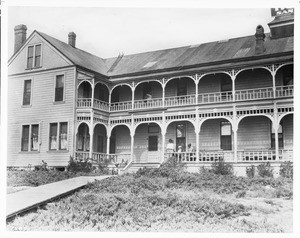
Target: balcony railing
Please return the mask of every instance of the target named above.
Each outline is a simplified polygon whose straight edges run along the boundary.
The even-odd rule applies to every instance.
[[[132,108],[132,102],[130,101],[123,101],[125,102],[121,102],[111,103],[110,106],[110,110],[111,112],[120,111],[124,111],[131,110]]]
[[[162,98],[157,98],[153,99],[137,100],[134,101],[134,109],[139,109],[154,108],[158,108],[163,106],[163,102]]]
[[[167,107],[171,107],[188,105],[192,105],[196,104],[196,95],[185,95],[183,96],[165,97],[164,102],[162,98],[147,99],[134,101],[134,109],[160,108],[164,106]],[[274,93],[272,87],[265,88],[249,89],[235,91],[235,101],[241,101],[254,100],[263,99],[274,98]],[[198,97],[198,104],[214,103],[225,102],[229,102],[233,101],[233,96],[232,91],[228,91],[224,92],[219,92],[199,94]],[[113,112],[120,111],[125,111],[132,110],[132,101],[128,101],[111,103],[105,102],[94,98],[94,108],[101,110]],[[292,97],[294,93],[294,86],[277,86],[275,93],[276,98],[287,97]],[[91,108],[92,104],[91,98],[79,98],[77,102],[77,107],[82,108]]]
[[[261,99],[273,98],[273,90],[272,86],[267,88],[250,89],[244,90],[236,90],[235,93],[235,100],[238,101],[252,100]]]
[[[293,150],[289,149],[281,149],[283,150],[279,150],[279,160],[286,161],[293,161]]]
[[[91,108],[91,102],[92,102],[91,98],[78,98],[77,103],[77,107],[80,108]]]
[[[247,150],[243,151],[238,151],[238,161],[241,162],[253,162],[258,161],[256,162],[263,161],[275,161],[276,159],[276,154],[275,150],[257,150],[253,151],[249,150],[250,151]]]
[[[280,98],[281,97],[289,97],[294,95],[294,86],[280,86],[276,87],[276,97]]]
[[[184,96],[166,97],[165,98],[165,106],[169,107],[176,106],[191,105],[196,103],[196,96],[194,95],[184,95]]]
[[[107,102],[96,99],[94,99],[94,108],[101,110],[108,111],[109,111],[109,103]]]
[[[232,93],[231,91],[227,91],[225,92],[219,92],[211,93],[199,94],[198,97],[198,103],[202,104],[209,103],[226,102],[232,101],[233,99]]]

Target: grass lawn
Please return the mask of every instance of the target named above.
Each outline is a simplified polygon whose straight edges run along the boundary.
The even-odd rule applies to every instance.
[[[35,211],[22,215],[7,223],[7,230],[56,231],[136,231],[217,232],[292,232],[292,194],[292,180],[281,178],[276,179],[255,177],[251,179],[226,175],[216,175],[211,172],[191,173],[185,172],[181,169],[162,166],[158,169],[143,169],[134,174],[129,174],[110,178],[92,183],[83,189],[69,196],[41,207]]]

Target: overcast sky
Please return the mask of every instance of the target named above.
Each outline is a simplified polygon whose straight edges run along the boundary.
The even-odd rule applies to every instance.
[[[49,7],[8,7],[8,29],[9,45],[8,52],[10,57],[13,51],[14,27],[19,24],[24,24],[28,27],[27,34],[28,37],[35,29],[63,41],[67,42],[67,36],[69,32],[74,31],[77,35],[77,47],[103,58],[116,57],[121,51],[125,54],[131,54],[162,49],[198,44],[206,42],[238,37],[255,34],[255,29],[258,24],[264,25],[265,32],[269,32],[268,23],[272,20],[270,8],[226,9],[181,8],[177,9],[167,8],[94,8],[84,7],[79,8],[61,7],[57,8]]]

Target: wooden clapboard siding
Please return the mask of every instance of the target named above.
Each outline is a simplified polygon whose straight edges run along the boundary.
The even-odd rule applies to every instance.
[[[162,98],[162,86],[157,82],[150,82],[152,91],[152,98]],[[140,84],[135,90],[135,96],[134,94],[135,100],[140,100],[144,99],[143,96],[143,85],[147,84],[147,81],[146,83]]]
[[[209,119],[202,123],[200,130],[199,143],[199,149],[202,150],[220,150],[221,143],[220,142],[220,131],[221,121],[223,121],[226,119]]]
[[[8,166],[25,166],[29,164],[35,165],[44,160],[50,165],[57,165],[66,164],[73,150],[74,116],[75,69],[69,69],[65,69],[49,71],[43,73],[33,74],[27,76],[17,77],[10,77],[8,81]],[[53,152],[49,151],[49,123],[53,123],[56,122],[68,122],[68,151],[59,151]],[[29,152],[21,152],[21,143],[22,125],[27,125],[30,124],[40,124],[40,149],[39,153]],[[65,101],[62,103],[54,103],[55,79],[56,75],[60,75],[65,74]],[[31,92],[32,96],[31,101],[31,106],[27,107],[22,106],[24,81],[31,78],[32,82],[32,88]]]
[[[289,114],[291,115],[286,115],[282,120],[283,129],[284,147],[286,149],[293,149],[293,128],[294,130],[293,123],[293,114]]]
[[[161,149],[162,140],[161,139],[161,134],[160,130],[156,133],[148,133],[148,124],[142,124],[137,127],[135,134],[134,141],[134,150],[135,160],[133,161],[140,163],[155,162],[159,162],[162,154]],[[156,151],[148,151],[148,137],[151,135],[157,135],[158,137],[158,150]],[[158,125],[154,124],[152,125],[155,126],[159,127]]]
[[[215,92],[219,92],[220,90],[220,79],[219,75],[207,75],[202,78],[201,78],[199,83],[198,86],[198,92],[199,94]]]
[[[175,142],[174,143],[176,147],[176,125],[179,124],[185,124],[186,126],[186,149],[187,147],[187,146],[190,142],[192,145],[192,147],[197,145],[195,144],[196,140],[196,136],[195,134],[194,127],[190,122],[186,121],[181,121],[179,122],[173,122],[168,126],[166,134],[166,146],[168,143],[169,139],[171,139]]]
[[[106,153],[107,137],[106,129],[103,125],[99,124],[94,127],[94,132],[93,147],[93,151],[95,152],[99,152]],[[98,136],[102,137],[103,139],[103,151],[99,151],[97,150],[98,146],[98,143],[99,145],[101,141],[99,140]]]
[[[40,44],[41,43],[42,44],[42,48],[41,53],[42,51],[41,67],[35,70],[39,70],[50,69],[60,67],[70,66],[72,64],[66,58],[61,55],[57,53],[57,51],[46,42],[38,35],[34,35],[32,39],[26,45],[16,56],[13,61],[9,64],[8,71],[8,75],[24,73],[30,72],[31,71],[26,69],[27,65],[27,57],[28,45]]]
[[[252,117],[247,117],[241,120],[239,124],[237,140],[238,140],[238,150],[265,149],[270,149],[271,147],[271,123],[270,119],[264,116],[250,116]]]
[[[126,86],[124,85],[120,87],[119,95],[119,99],[120,103],[122,101],[131,101],[132,99],[132,91],[130,87],[126,85]]]
[[[116,153],[119,154],[130,154],[131,150],[131,139],[130,132],[128,127],[124,125],[120,125],[115,127],[116,133]]]
[[[177,80],[179,79],[171,79],[167,84],[165,88],[165,97],[170,97],[177,96]],[[190,95],[195,94],[195,84],[193,80],[189,78],[181,78],[181,80],[186,80],[187,84],[187,94]]]
[[[238,74],[235,80],[235,86],[236,90],[250,89],[257,88],[272,87],[273,83],[272,81],[272,77],[270,72],[264,69],[256,69],[252,70],[245,70]]]

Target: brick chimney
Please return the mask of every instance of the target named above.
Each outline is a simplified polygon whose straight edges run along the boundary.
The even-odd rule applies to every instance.
[[[14,28],[15,34],[15,38],[14,49],[14,53],[17,52],[26,40],[27,29],[26,25],[21,24],[21,25],[14,26],[16,27]]]
[[[68,35],[68,44],[75,48],[76,46],[76,34],[74,32],[70,32]]]
[[[255,36],[256,38],[255,53],[256,55],[263,54],[265,52],[264,39],[265,39],[264,28],[260,25],[259,24],[256,28],[256,32]]]

